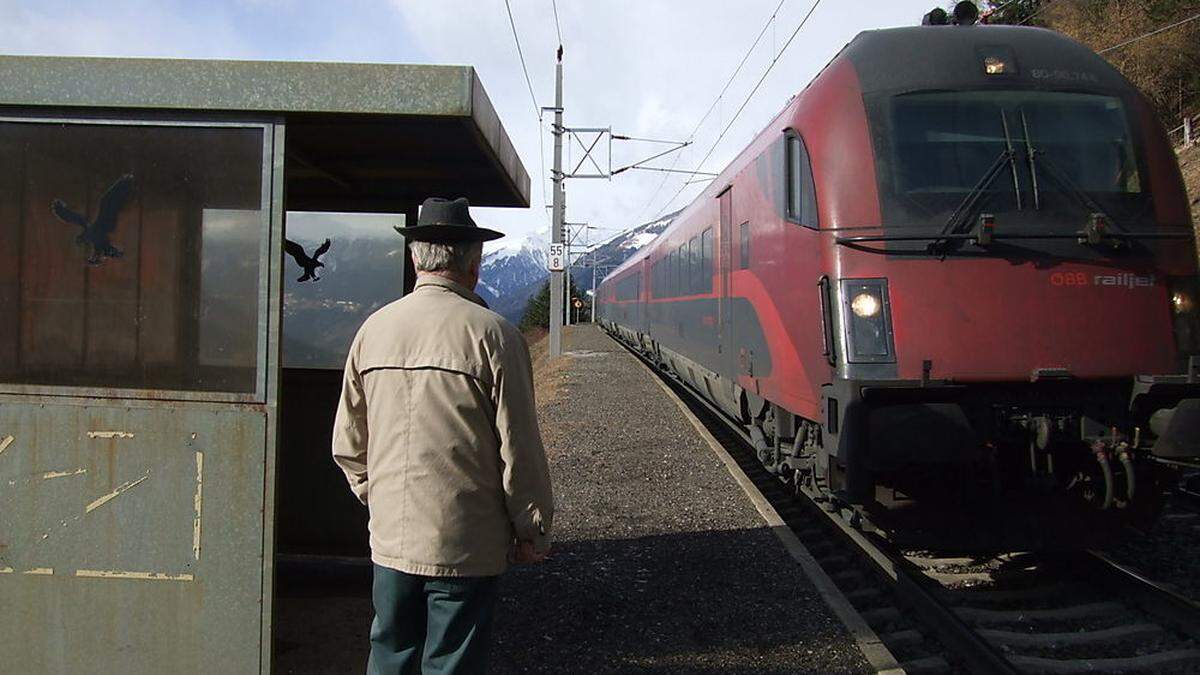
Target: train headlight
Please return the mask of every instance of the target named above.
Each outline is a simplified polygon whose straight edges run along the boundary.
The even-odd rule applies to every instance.
[[[877,315],[881,307],[881,303],[878,297],[868,292],[863,292],[855,296],[851,303],[852,312],[859,317],[868,318]]]
[[[1177,290],[1173,292],[1171,300],[1173,311],[1178,314],[1192,313],[1195,309],[1195,299],[1189,294],[1181,290]]]
[[[1180,356],[1185,359],[1189,356],[1200,355],[1200,280],[1195,276],[1181,276],[1169,278],[1170,303],[1177,348]]]
[[[887,279],[842,279],[839,284],[843,305],[845,352],[849,363],[890,363],[895,361]]]

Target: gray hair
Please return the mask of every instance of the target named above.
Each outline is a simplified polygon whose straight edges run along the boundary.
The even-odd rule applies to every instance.
[[[437,243],[433,242],[412,241],[410,247],[417,272],[449,272],[466,275],[472,266],[480,262],[482,255],[482,242]]]

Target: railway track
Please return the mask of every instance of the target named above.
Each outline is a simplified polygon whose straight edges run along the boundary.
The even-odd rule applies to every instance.
[[[765,470],[755,457],[751,439],[741,428],[683,384],[659,370],[641,354],[625,345],[633,355],[642,360],[686,405],[770,503],[907,672],[1038,673],[1127,672],[1200,672],[1200,606],[1094,552],[1052,555],[1012,552],[983,557],[962,557],[931,551],[900,551],[880,537],[855,529],[844,515],[824,509],[817,496],[796,490]]]

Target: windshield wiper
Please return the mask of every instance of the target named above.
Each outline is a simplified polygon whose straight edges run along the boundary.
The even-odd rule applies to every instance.
[[[943,260],[949,251],[965,239],[960,236],[968,226],[985,192],[997,178],[1006,164],[1011,168],[1014,190],[1018,210],[1022,209],[1021,192],[1017,176],[1016,157],[1005,113],[1001,110],[1001,120],[1006,142],[1005,148],[995,160],[974,187],[970,190],[951,215],[939,233],[926,247],[929,253],[939,254]],[[990,229],[984,236],[985,241],[990,240]]]
[[[1038,166],[1044,169],[1047,175],[1088,212],[1088,220],[1081,232],[1078,241],[1090,245],[1109,244],[1117,248],[1124,239],[1136,238],[1129,231],[1114,220],[1104,209],[1070,178],[1069,174],[1056,164],[1047,153],[1032,144],[1027,118],[1024,110],[1020,110],[1030,170],[1034,186],[1035,208],[1040,208],[1037,185]],[[1114,226],[1121,232],[1113,233],[1108,231],[1109,226]]]

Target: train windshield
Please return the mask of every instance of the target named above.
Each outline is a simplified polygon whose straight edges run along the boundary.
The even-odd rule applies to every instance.
[[[1125,106],[1118,98],[1095,94],[1042,91],[986,91],[913,93],[896,96],[890,100],[890,162],[887,173],[901,216],[896,224],[923,224],[954,207],[974,189],[987,193],[985,208],[994,213],[1036,208],[1043,211],[1076,209],[1080,193],[1116,216],[1132,217],[1146,205]]]

